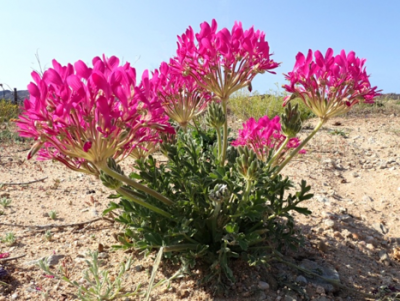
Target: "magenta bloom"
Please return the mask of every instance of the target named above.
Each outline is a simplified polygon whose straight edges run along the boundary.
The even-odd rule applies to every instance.
[[[347,112],[354,105],[360,102],[373,103],[373,99],[380,94],[376,87],[371,87],[364,65],[366,60],[357,58],[354,52],[350,51],[347,55],[343,49],[339,55],[334,56],[333,51],[330,47],[324,57],[319,50],[314,52],[314,59],[311,49],[308,53],[306,58],[300,51],[296,57],[296,62],[293,71],[284,76],[291,82],[283,87],[293,95],[285,97],[284,104],[296,97],[300,97],[307,106],[318,116],[323,119],[328,119],[333,116]]]
[[[279,115],[269,120],[268,116],[264,116],[257,121],[253,118],[250,118],[247,122],[243,124],[243,129],[239,131],[238,138],[232,142],[232,146],[246,146],[254,151],[258,158],[263,161],[267,160],[271,151],[276,152],[285,141],[286,138],[283,134],[281,128],[280,119]],[[291,148],[296,148],[300,143],[298,138],[291,138],[285,146],[284,150],[281,152],[279,157],[275,164],[276,164],[283,160],[285,153]]]
[[[136,86],[136,71],[127,63],[121,66],[117,57],[106,58],[104,55],[102,59],[96,56],[93,60],[93,68],[89,68],[84,62],[78,61],[73,65],[61,66],[57,61],[53,60],[53,68],[46,70],[42,76],[35,72],[31,73],[35,83],[30,83],[28,87],[30,98],[25,100],[23,111],[17,122],[21,136],[33,138],[37,141],[28,155],[28,159],[38,152],[39,160],[56,159],[72,169],[97,175],[99,165],[103,164],[107,158],[112,157],[118,161],[127,157],[136,145],[148,139],[147,132],[144,128],[173,132],[168,122],[168,118],[156,96],[150,89],[147,70],[143,75],[141,84]]]
[[[190,26],[183,35],[178,38],[178,45],[177,56],[171,60],[170,64],[174,70],[180,74],[189,75],[194,78],[199,85],[205,89],[213,93],[225,103],[232,93],[244,87],[248,86],[256,75],[267,71],[273,73],[271,70],[279,66],[279,64],[270,59],[270,49],[267,41],[265,41],[265,33],[259,30],[255,31],[253,27],[244,31],[240,22],[235,22],[231,31],[225,28],[217,31],[217,22],[212,19],[211,27],[206,21],[200,25],[201,29],[196,35]]]
[[[167,63],[163,62],[160,67],[153,75],[153,81],[156,82],[155,90],[161,101],[167,115],[172,119],[177,122],[184,128],[191,120],[205,111],[208,103],[211,99],[211,94],[198,85],[196,81],[191,77],[187,76],[185,77],[172,71],[172,70]]]

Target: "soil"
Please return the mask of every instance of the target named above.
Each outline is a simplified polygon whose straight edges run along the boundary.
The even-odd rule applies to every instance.
[[[313,212],[307,217],[295,214],[296,225],[305,238],[305,244],[298,252],[286,254],[289,263],[299,264],[306,259],[322,265],[328,265],[338,272],[341,284],[351,289],[339,287],[332,290],[308,277],[304,280],[303,274],[299,270],[282,263],[272,263],[268,266],[248,267],[244,262],[238,261],[232,264],[238,283],[227,288],[225,296],[215,297],[210,289],[196,284],[202,275],[203,267],[196,267],[192,276],[172,279],[169,286],[165,283],[152,291],[151,300],[366,300],[373,290],[385,285],[390,290],[400,289],[400,117],[376,114],[332,119],[314,138],[307,146],[307,153],[299,157],[283,170],[283,174],[290,176],[296,184],[303,178],[310,185],[315,196],[304,204]],[[114,236],[121,231],[120,225],[109,220],[100,220],[101,214],[109,202],[107,198],[112,192],[93,177],[74,172],[57,163],[26,160],[26,155],[29,144],[11,142],[0,144],[0,183],[15,183],[0,185],[0,199],[11,199],[11,205],[6,208],[0,207],[0,237],[5,238],[7,233],[13,232],[16,239],[13,245],[0,241],[0,253],[10,252],[9,258],[23,255],[25,257],[0,263],[9,273],[0,279],[9,286],[0,286],[0,300],[76,300],[76,290],[65,282],[50,278],[31,261],[57,254],[63,256],[52,269],[55,273],[63,263],[68,269],[71,279],[83,284],[82,270],[86,269],[87,250],[101,251],[101,269],[109,269],[112,280],[117,275],[119,263],[129,256],[133,256],[133,265],[124,278],[127,291],[132,291],[141,283],[141,292],[147,289],[155,254],[144,255],[138,252],[114,251],[111,246],[118,244]],[[173,275],[180,267],[163,262],[154,283]],[[300,137],[309,134],[317,120],[311,120],[306,123]],[[123,164],[126,172],[130,169],[132,162],[128,161]],[[36,225],[61,225],[57,227],[39,228]],[[49,216],[50,210],[57,212],[54,221]],[[144,299],[142,295],[122,300],[135,300]],[[79,225],[61,226],[91,221],[95,222]]]

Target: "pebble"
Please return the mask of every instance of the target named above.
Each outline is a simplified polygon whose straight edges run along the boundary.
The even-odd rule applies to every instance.
[[[268,283],[263,281],[259,281],[258,286],[259,289],[262,290],[269,290],[270,287]]]
[[[323,222],[326,226],[328,228],[333,228],[335,224],[336,223],[332,220],[330,219],[327,219],[323,220]]]
[[[109,257],[109,255],[107,253],[103,252],[102,252],[98,254],[98,258],[103,259],[105,259]]]
[[[365,195],[362,197],[362,201],[367,202],[371,202],[374,200],[372,198],[367,195]]]
[[[11,295],[11,299],[13,300],[17,300],[19,296],[18,293],[15,293]]]
[[[325,197],[320,195],[316,195],[315,197],[317,201],[324,203],[329,203],[329,199]]]
[[[140,272],[140,271],[144,270],[144,267],[142,265],[138,265],[134,267],[134,268],[136,272]]]
[[[325,294],[325,291],[324,287],[320,286],[317,286],[316,289],[316,293],[321,294]]]
[[[297,277],[295,281],[301,285],[303,286],[307,285],[308,281],[307,280],[304,276],[300,275],[298,276]]]
[[[379,252],[379,255],[380,261],[384,262],[382,261],[388,261],[389,259],[388,255],[386,251],[383,250]]]

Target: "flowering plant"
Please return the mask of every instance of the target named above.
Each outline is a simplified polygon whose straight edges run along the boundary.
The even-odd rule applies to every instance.
[[[136,83],[136,71],[127,63],[121,67],[116,57],[94,59],[92,69],[80,60],[73,65],[62,66],[57,62],[41,76],[32,72],[35,83],[28,85],[31,96],[25,103],[18,124],[22,136],[35,138],[36,142],[29,153],[28,159],[38,152],[38,159],[54,159],[74,170],[99,176],[104,185],[118,192],[110,197],[120,201],[111,202],[105,213],[121,208],[117,221],[125,225],[124,234],[119,236],[120,247],[147,250],[158,249],[169,258],[178,259],[187,267],[193,267],[199,259],[208,263],[211,271],[209,279],[216,275],[220,281],[222,274],[234,281],[229,262],[241,255],[252,264],[266,261],[276,248],[296,247],[302,241],[296,234],[291,210],[308,215],[310,210],[299,205],[313,196],[305,181],[301,181],[299,191],[292,193],[293,183],[279,174],[282,168],[297,154],[328,119],[349,109],[359,101],[372,102],[378,91],[371,87],[363,66],[365,61],[357,58],[353,52],[333,57],[333,50],[328,50],[324,58],[317,50],[314,63],[311,50],[307,57],[298,53],[295,69],[286,76],[291,82],[284,88],[293,94],[285,99],[286,109],[281,117],[253,119],[246,121],[236,140],[228,137],[227,104],[232,93],[244,87],[251,87],[251,82],[258,73],[272,72],[279,64],[270,59],[270,49],[264,33],[255,29],[243,30],[241,22],[236,22],[231,31],[225,28],[217,31],[217,24],[214,19],[211,24],[202,23],[200,32],[195,34],[191,26],[178,40],[177,54],[168,63],[163,63],[151,76],[145,71],[139,84]],[[297,107],[288,103],[295,97],[300,97],[320,119],[320,123],[310,135],[301,142],[296,136],[301,129],[301,119]],[[135,158],[135,171],[126,177],[118,162],[130,156]],[[159,146],[168,160],[160,164],[150,153]],[[194,119],[203,116],[207,128],[191,125]],[[179,125],[176,132],[169,122],[169,117]]]

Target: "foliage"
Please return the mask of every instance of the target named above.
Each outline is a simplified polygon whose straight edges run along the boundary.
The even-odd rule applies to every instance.
[[[284,112],[284,108],[282,105],[284,96],[277,92],[270,91],[268,94],[261,95],[256,91],[250,93],[247,89],[243,89],[238,91],[231,96],[228,107],[235,117],[244,120],[246,120],[252,117],[257,120],[266,115],[271,118]],[[306,120],[315,116],[299,99],[292,102],[294,103],[298,103],[301,120]]]
[[[85,260],[89,268],[82,272],[83,278],[86,282],[83,285],[71,280],[63,267],[60,268],[60,275],[51,271],[46,258],[39,261],[38,266],[49,275],[62,280],[70,284],[78,289],[77,297],[83,301],[91,301],[114,300],[121,298],[124,298],[137,295],[140,287],[139,284],[134,292],[125,292],[124,287],[123,280],[130,268],[132,264],[132,259],[131,257],[121,262],[119,272],[113,281],[110,280],[109,273],[107,270],[100,270],[99,267],[98,252],[89,252],[90,260]]]
[[[11,102],[4,99],[0,99],[0,124],[4,122],[6,122],[10,120],[18,117],[19,109],[18,105],[14,104]]]
[[[186,133],[179,132],[175,144],[163,143],[162,148],[169,159],[166,164],[161,164],[151,156],[145,160],[137,160],[135,168],[139,171],[129,176],[174,200],[174,206],[161,208],[173,214],[173,220],[159,215],[123,197],[119,202],[112,202],[104,214],[112,210],[121,209],[121,213],[116,220],[126,226],[124,233],[119,238],[123,248],[135,248],[149,251],[163,247],[167,257],[182,262],[187,268],[194,267],[197,258],[207,262],[211,268],[210,276],[221,275],[221,271],[233,281],[233,275],[230,268],[230,259],[244,256],[252,264],[269,256],[270,252],[269,248],[296,248],[301,240],[295,235],[294,222],[290,210],[305,214],[311,212],[298,204],[312,197],[309,193],[310,187],[302,180],[299,192],[293,193],[288,190],[294,187],[290,180],[281,176],[271,178],[273,170],[254,156],[252,163],[256,166],[249,183],[243,175],[245,156],[231,146],[228,150],[228,163],[221,167],[217,157],[215,135],[213,144],[209,142],[213,132],[191,130]],[[227,188],[220,198],[215,197],[215,190],[221,189],[221,184]],[[151,197],[142,195],[149,204],[160,205],[158,201]],[[130,188],[136,194],[141,193]]]
[[[14,245],[16,242],[16,238],[14,233],[10,232],[6,233],[4,238],[1,238],[1,241],[7,245],[10,246]]]
[[[7,208],[11,205],[12,201],[12,200],[5,197],[4,197],[0,199],[0,204],[3,208]]]

